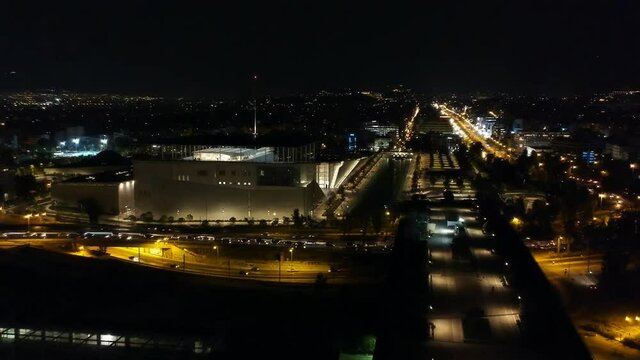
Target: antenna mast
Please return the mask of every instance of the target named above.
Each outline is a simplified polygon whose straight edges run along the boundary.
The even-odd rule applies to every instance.
[[[257,75],[254,75],[253,78],[254,82],[253,83],[253,93],[254,97],[253,102],[254,109],[254,114],[253,135],[254,139],[258,138],[257,137],[257,106],[256,91],[256,87]]]

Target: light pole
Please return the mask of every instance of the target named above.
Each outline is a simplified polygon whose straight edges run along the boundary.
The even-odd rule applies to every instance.
[[[561,236],[559,236],[557,242],[557,253],[560,254],[561,250],[561,243],[563,239],[563,237]]]
[[[600,198],[600,208],[604,207],[603,206],[603,198],[607,197],[606,196],[606,194],[600,193],[599,195],[598,193],[599,200]]]
[[[289,249],[290,255],[290,261],[293,262],[294,253],[294,249],[292,248]]]
[[[28,214],[23,217],[26,219],[27,219],[27,234],[30,230],[30,219],[32,216],[32,214]]]
[[[216,250],[216,260],[220,259],[219,258],[219,247],[217,246],[213,246],[213,249]]]
[[[591,237],[587,236],[587,275],[589,275],[591,274],[590,267],[590,238]]]
[[[74,138],[73,137],[72,142],[75,146],[75,151],[78,152],[78,147],[80,142],[80,138]]]

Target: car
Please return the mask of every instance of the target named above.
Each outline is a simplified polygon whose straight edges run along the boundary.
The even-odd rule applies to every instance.
[[[180,265],[176,264],[169,264],[168,267],[174,269],[176,269],[180,268]]]
[[[129,260],[132,260],[134,262],[140,262],[140,260],[138,256],[131,256],[130,255]]]
[[[239,274],[243,276],[248,276],[249,274],[249,272],[244,270],[240,270],[242,271],[239,271]]]
[[[256,266],[253,266],[251,269],[251,271],[257,272],[255,271],[260,271],[260,268]]]
[[[597,290],[598,288],[599,287],[595,284],[592,284],[588,286],[588,289],[591,290]]]

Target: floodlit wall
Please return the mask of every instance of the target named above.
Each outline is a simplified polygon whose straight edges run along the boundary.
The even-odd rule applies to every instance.
[[[137,215],[151,211],[155,219],[163,215],[172,216],[177,219],[191,214],[195,220],[210,220],[236,218],[272,219],[291,215],[294,209],[299,209],[301,214],[310,215],[315,204],[322,199],[323,195],[314,179],[314,164],[274,164],[234,162],[174,161],[136,161],[134,165],[135,187],[135,211]],[[271,184],[286,181],[290,185],[276,186]]]
[[[126,211],[127,207],[134,208],[133,197],[133,181],[118,183],[93,183],[89,182],[71,183],[62,182],[53,184],[51,192],[53,201],[58,205],[79,209],[81,201],[85,199],[95,199],[100,206],[103,213],[115,215]]]

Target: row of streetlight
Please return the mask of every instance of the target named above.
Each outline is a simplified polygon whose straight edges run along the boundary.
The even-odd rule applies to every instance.
[[[293,261],[294,255],[294,248],[292,247],[290,248],[289,249],[290,257],[290,261]],[[219,258],[219,252],[220,248],[217,246],[213,246],[213,250],[217,251],[216,252],[216,260],[220,259]]]
[[[46,213],[43,212],[43,213],[28,214],[23,216],[23,218],[27,219],[27,232],[31,231],[30,230],[30,220],[33,216],[34,217],[46,216]]]

